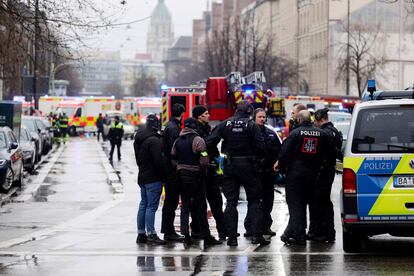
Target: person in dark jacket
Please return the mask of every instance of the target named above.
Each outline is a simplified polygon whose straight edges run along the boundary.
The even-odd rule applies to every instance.
[[[113,123],[112,123],[110,127],[108,136],[110,141],[111,147],[109,161],[112,162],[113,158],[113,154],[115,149],[115,145],[117,148],[118,159],[120,162],[121,158],[121,148],[122,140],[124,132],[123,125],[120,121],[119,117],[117,116],[116,116]]]
[[[223,207],[223,201],[221,192],[220,187],[221,178],[216,175],[216,167],[212,160],[210,160],[210,164],[207,169],[207,174],[205,188],[206,186],[206,197],[210,206],[212,214],[216,222],[216,228],[218,232],[220,240],[226,239],[226,234],[224,218]],[[204,106],[198,105],[193,108],[192,113],[193,118],[197,120],[197,133],[206,141],[211,132],[211,128],[209,124],[209,118],[210,116],[208,110]],[[194,230],[194,227],[191,228]]]
[[[198,124],[194,118],[187,118],[184,123],[184,127],[174,144],[171,153],[173,166],[176,167],[178,177],[179,177],[181,200],[182,204],[181,209],[181,233],[185,236],[184,241],[185,247],[193,244],[189,229],[189,217],[191,205],[193,205],[196,211],[197,221],[199,225],[200,232],[204,241],[204,246],[222,244],[211,235],[207,218],[207,208],[206,197],[205,180],[206,170],[209,164],[209,158],[207,152],[205,141],[200,137],[196,131]]]
[[[137,216],[137,222],[138,234],[136,242],[141,243],[165,244],[165,241],[161,240],[157,235],[154,224],[155,220],[155,214],[158,207],[162,190],[162,183],[165,177],[165,163],[161,148],[161,137],[158,132],[159,130],[159,120],[155,115],[151,114],[147,116],[146,127],[138,130],[135,136],[134,147],[136,161],[139,169],[138,176],[138,183],[141,193],[141,199]]]
[[[66,143],[68,132],[68,128],[69,120],[65,112],[63,112],[59,117],[59,123],[58,121],[59,126],[59,130],[61,135],[61,139],[64,144]]]
[[[222,152],[226,155],[224,169],[224,175],[222,183],[222,189],[227,201],[224,216],[227,228],[226,233],[228,237],[227,246],[238,246],[237,236],[238,216],[237,206],[239,197],[240,184],[244,186],[246,192],[249,212],[251,215],[253,237],[251,242],[254,244],[269,245],[270,241],[264,239],[262,235],[262,217],[263,213],[260,198],[262,194],[260,180],[258,172],[254,168],[257,157],[264,154],[265,146],[264,140],[257,125],[249,118],[253,111],[252,105],[246,101],[241,101],[237,106],[236,113],[234,116],[224,121],[217,126],[207,140],[208,151],[213,157],[217,157],[219,153],[216,145],[223,139],[222,148]]]
[[[275,236],[276,234],[271,228],[273,222],[271,214],[274,202],[274,187],[276,178],[276,174],[273,170],[273,166],[277,160],[279,153],[282,141],[281,139],[275,131],[266,126],[266,113],[264,109],[260,108],[257,108],[254,113],[253,119],[260,129],[266,145],[265,154],[259,165],[261,170],[260,174],[262,189],[262,193],[261,200],[262,198],[263,219],[262,226],[264,235]],[[246,232],[243,236],[248,237],[252,236],[251,227],[251,219],[247,215],[244,223]]]
[[[99,143],[100,139],[101,134],[103,139],[104,137],[103,138],[104,122],[104,118],[102,117],[102,113],[99,113],[99,115],[96,121],[97,133],[97,140]]]
[[[334,163],[335,155],[332,150],[331,138],[322,130],[312,125],[309,111],[303,110],[298,113],[297,120],[300,126],[292,131],[289,136],[285,139],[280,150],[279,159],[274,166],[275,171],[280,171],[286,174],[287,179],[286,188],[286,199],[288,206],[290,216],[288,225],[281,237],[282,241],[288,244],[295,244],[306,245],[305,237],[306,227],[306,211],[307,205],[312,198],[315,187],[317,176],[324,164],[330,164]]]
[[[181,122],[183,114],[185,111],[185,107],[181,104],[174,104],[171,111],[171,119],[167,123],[162,136],[163,146],[163,152],[165,157],[168,176],[165,185],[165,195],[164,204],[162,210],[162,214],[161,231],[164,235],[164,240],[169,241],[174,241],[183,242],[184,237],[176,233],[174,225],[175,216],[175,212],[178,206],[180,191],[175,170],[171,164],[171,153],[172,147],[175,141],[179,136],[181,129]]]
[[[318,177],[313,201],[311,202],[310,209],[311,216],[309,231],[307,235],[307,239],[323,242],[332,242],[335,240],[334,211],[333,205],[330,199],[332,187],[336,172],[335,163],[333,163],[324,165]],[[314,123],[316,127],[323,129],[329,136],[331,138],[335,148],[331,150],[336,151],[336,160],[343,160],[342,146],[343,140],[341,131],[340,133],[329,120],[328,115],[328,110],[327,108],[315,111],[315,119]]]

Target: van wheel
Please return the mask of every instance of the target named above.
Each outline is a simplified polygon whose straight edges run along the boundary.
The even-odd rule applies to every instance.
[[[72,136],[76,136],[77,134],[76,129],[77,128],[73,126],[71,127],[70,127],[69,131],[69,135]]]
[[[357,253],[361,252],[362,246],[363,237],[354,233],[342,230],[343,238],[343,250],[347,253]]]

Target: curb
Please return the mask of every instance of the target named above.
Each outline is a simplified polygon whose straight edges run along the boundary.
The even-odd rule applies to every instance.
[[[102,141],[101,146],[101,150],[98,151],[98,155],[101,160],[102,165],[105,171],[105,173],[107,177],[107,182],[112,188],[113,193],[116,194],[123,193],[123,185],[118,174],[115,169],[114,169],[110,163],[106,154],[105,153],[104,144]]]

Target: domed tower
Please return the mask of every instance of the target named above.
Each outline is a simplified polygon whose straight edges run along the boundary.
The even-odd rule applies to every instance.
[[[166,59],[167,55],[167,49],[171,46],[174,41],[174,35],[171,15],[163,0],[158,0],[158,3],[153,12],[152,12],[150,24],[147,37],[147,52],[151,54],[153,62],[161,62]]]

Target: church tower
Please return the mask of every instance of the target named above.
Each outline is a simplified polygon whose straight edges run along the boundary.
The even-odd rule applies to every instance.
[[[166,59],[167,55],[167,49],[173,45],[174,39],[174,34],[173,29],[172,18],[170,13],[163,0],[158,0],[158,3],[151,15],[150,25],[148,30],[147,41],[147,52],[151,54],[153,62],[159,63]]]

